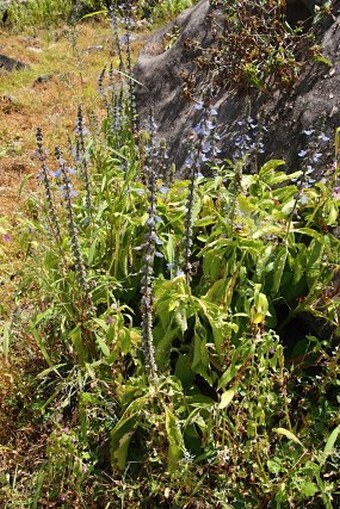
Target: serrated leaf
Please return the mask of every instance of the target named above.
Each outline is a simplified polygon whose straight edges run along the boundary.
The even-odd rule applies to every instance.
[[[296,443],[304,447],[302,443],[296,436],[293,432],[290,431],[285,428],[279,427],[281,428],[273,428],[273,431],[278,434],[281,435],[282,435]]]
[[[223,409],[227,407],[230,404],[236,393],[236,391],[235,389],[231,389],[224,392],[221,397],[221,400],[218,406],[219,409]]]

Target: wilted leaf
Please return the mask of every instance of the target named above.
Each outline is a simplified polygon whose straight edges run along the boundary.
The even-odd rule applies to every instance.
[[[281,428],[273,428],[273,431],[278,434],[281,435],[285,436],[290,440],[291,440],[300,445],[303,447],[304,447],[300,440],[297,438],[295,434],[288,430],[284,428],[280,427]]]
[[[235,389],[231,389],[224,392],[221,397],[221,400],[218,406],[219,409],[223,409],[227,407],[230,404],[236,393],[236,391]]]

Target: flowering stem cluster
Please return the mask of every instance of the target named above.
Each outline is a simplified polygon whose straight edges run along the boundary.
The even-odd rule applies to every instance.
[[[318,166],[321,160],[322,154],[321,150],[324,149],[325,144],[329,143],[329,137],[322,133],[316,135],[314,129],[309,129],[304,131],[305,136],[309,141],[305,149],[300,150],[298,154],[301,160],[302,173],[297,182],[297,190],[287,227],[287,236],[289,234],[292,222],[294,218],[298,204],[305,205],[307,204],[308,200],[305,190],[310,188],[316,181],[314,177],[315,172],[319,169]]]
[[[59,169],[63,184],[63,196],[67,212],[68,226],[72,247],[75,264],[79,285],[84,293],[87,294],[86,272],[81,253],[78,237],[77,227],[74,218],[72,202],[72,185],[69,178],[66,167],[60,148],[56,146],[55,152],[59,165]]]
[[[159,165],[160,175],[164,181],[165,185],[168,186],[171,182],[171,176],[170,174],[168,161],[169,157],[167,151],[167,145],[166,141],[163,137],[160,141],[159,146]]]
[[[117,51],[119,62],[119,70],[120,72],[124,72],[125,67],[124,63],[123,54],[121,43],[119,35],[118,24],[118,18],[116,10],[114,6],[111,6],[110,8],[111,26],[113,31],[114,41],[115,46]]]
[[[37,150],[40,162],[41,162],[41,178],[43,182],[48,206],[48,217],[50,225],[51,230],[58,244],[61,244],[61,236],[57,214],[53,199],[52,191],[50,183],[50,179],[47,166],[45,160],[46,158],[44,153],[43,144],[43,135],[42,130],[39,126],[36,132]]]
[[[138,117],[136,103],[135,89],[135,85],[134,81],[132,77],[132,59],[131,42],[133,22],[132,20],[133,10],[131,3],[126,3],[128,4],[124,4],[124,16],[123,23],[125,31],[123,40],[125,44],[126,50],[126,68],[128,76],[128,85],[129,107],[129,111],[133,133],[134,133],[135,141],[138,142]]]
[[[82,169],[82,174],[84,181],[85,185],[86,197],[86,207],[90,214],[91,213],[92,205],[91,194],[90,181],[87,161],[86,156],[85,143],[84,139],[85,133],[84,123],[82,109],[80,105],[78,109],[76,132],[76,136],[77,140],[76,145],[76,154],[77,160],[80,164]]]
[[[155,360],[155,354],[153,336],[153,278],[155,251],[155,241],[157,237],[155,229],[156,219],[156,178],[153,168],[149,167],[147,187],[148,187],[148,199],[149,203],[148,210],[148,219],[147,221],[148,229],[145,242],[144,263],[141,294],[142,293],[141,309],[142,313],[142,330],[143,346],[145,358],[146,368],[151,381],[156,382],[158,378],[157,371],[157,366]]]
[[[186,166],[189,172],[189,192],[186,205],[185,228],[184,251],[184,272],[187,282],[189,282],[192,268],[192,265],[190,260],[192,252],[193,240],[193,209],[195,196],[196,182],[198,176],[201,170],[207,161],[212,161],[219,151],[216,146],[217,135],[211,135],[215,127],[212,118],[217,114],[216,110],[210,106],[210,98],[208,97],[205,101],[196,105],[196,110],[202,110],[202,117],[198,124],[194,127],[194,131],[196,138],[189,157],[186,162]],[[213,144],[209,140],[210,137],[215,140]]]
[[[106,73],[106,65],[102,70],[98,78],[98,85],[100,94],[102,97],[106,111],[109,113],[109,102],[106,93],[104,83],[104,81]]]
[[[240,130],[234,140],[235,147],[234,158],[235,161],[241,161],[246,168],[247,164],[251,168],[256,172],[258,167],[258,161],[259,155],[264,153],[264,144],[262,140],[263,135],[263,131],[267,131],[266,127],[262,125],[259,128],[259,122],[248,114],[247,119],[238,121],[237,123],[240,128]]]

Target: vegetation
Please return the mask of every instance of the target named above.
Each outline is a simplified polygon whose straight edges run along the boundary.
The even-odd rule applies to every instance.
[[[302,20],[295,26],[290,25],[285,14],[287,3],[276,0],[251,1],[247,0],[216,0],[210,2],[211,9],[208,18],[213,38],[209,46],[203,45],[195,38],[185,40],[185,46],[198,72],[185,75],[185,87],[188,97],[198,92],[202,86],[202,73],[205,77],[205,83],[217,93],[226,86],[243,90],[250,90],[255,87],[263,92],[271,92],[276,89],[289,88],[295,83],[303,64],[313,59],[328,65],[332,63],[323,57],[312,33],[306,30],[307,26],[312,24],[313,18],[312,13],[307,20]],[[315,23],[330,12],[330,5],[326,2],[320,9],[319,16],[315,16]]]
[[[23,2],[14,0],[0,6],[0,18],[5,26],[9,27],[15,30],[25,30],[48,25],[59,25],[66,21],[67,22],[76,23],[84,18],[107,15],[112,8],[120,8],[126,4],[121,0],[49,0],[27,0]],[[127,5],[134,7],[137,16],[149,18],[156,22],[163,22],[175,16],[184,9],[194,4],[193,0],[163,0],[159,1],[149,0],[129,1]]]
[[[5,508],[75,507],[98,508],[261,508],[334,507],[339,495],[336,483],[339,460],[335,445],[340,431],[337,409],[337,376],[339,368],[339,306],[336,298],[340,251],[338,238],[340,129],[330,141],[322,132],[306,131],[306,145],[300,152],[301,167],[288,175],[281,160],[270,160],[258,168],[258,120],[248,117],[241,126],[230,159],[220,161],[215,122],[216,113],[206,96],[196,106],[202,117],[194,128],[192,150],[188,157],[186,179],[176,179],[152,115],[143,126],[137,119],[131,68],[130,39],[116,37],[119,73],[111,66],[99,75],[99,88],[105,114],[102,121],[93,114],[88,118],[80,106],[67,145],[55,148],[55,158],[46,151],[42,128],[37,128],[37,155],[40,165],[38,193],[29,193],[25,211],[11,227],[6,219],[0,222],[4,273],[15,256],[20,258],[20,281],[14,292],[15,313],[10,305],[1,305],[1,348],[5,370],[0,372],[3,382],[0,392],[0,449],[7,466],[0,473],[0,500]],[[333,145],[334,163],[324,168],[324,177],[315,182],[315,167],[322,165],[322,154]],[[18,448],[12,420],[20,430]]]

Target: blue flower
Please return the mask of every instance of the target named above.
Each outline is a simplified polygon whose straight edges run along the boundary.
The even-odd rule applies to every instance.
[[[314,153],[312,158],[313,162],[315,162],[319,161],[320,157],[321,159],[322,153],[318,152],[317,152],[315,153]]]
[[[321,133],[318,137],[321,141],[326,142],[327,142],[331,139],[323,133]]]

